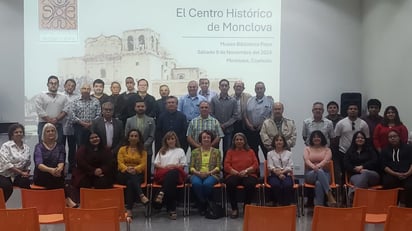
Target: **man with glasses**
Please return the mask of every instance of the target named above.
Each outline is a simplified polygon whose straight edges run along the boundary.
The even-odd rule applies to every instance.
[[[123,124],[119,119],[113,118],[114,108],[114,104],[110,102],[106,102],[101,105],[102,116],[92,121],[91,131],[99,135],[100,138],[103,145],[107,146],[111,150],[113,154],[116,154],[122,142],[124,137]]]
[[[358,111],[359,109],[357,103],[349,103],[347,110],[347,116],[341,120],[336,124],[335,131],[336,138],[339,143],[339,151],[338,158],[334,161],[339,161],[334,165],[340,169],[335,169],[335,171],[341,174],[342,178],[336,179],[338,183],[342,183],[343,172],[343,159],[345,154],[349,148],[351,144],[353,137],[354,133],[358,131],[365,133],[367,139],[370,139],[369,128],[366,122],[358,117]]]

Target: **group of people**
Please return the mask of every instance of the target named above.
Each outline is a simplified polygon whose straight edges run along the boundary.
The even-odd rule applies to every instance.
[[[71,79],[65,80],[65,94],[58,93],[59,79],[55,76],[50,76],[47,83],[48,91],[39,95],[36,100],[36,107],[39,118],[38,131],[40,143],[36,145],[33,155],[35,165],[33,183],[46,188],[65,188],[68,207],[78,207],[78,188],[111,188],[115,182],[126,185],[126,208],[128,216],[132,218],[132,208],[137,198],[144,205],[151,203],[141,188],[141,183],[152,180],[152,162],[154,167],[153,182],[162,185],[153,202],[165,205],[171,219],[176,219],[177,186],[189,180],[194,194],[200,214],[205,214],[208,201],[212,199],[213,186],[224,180],[232,209],[230,216],[237,219],[239,212],[236,192],[238,184],[244,186],[246,204],[251,203],[259,175],[259,145],[267,162],[268,179],[275,204],[286,205],[292,203],[293,177],[292,148],[296,145],[297,134],[294,120],[283,117],[284,105],[265,95],[265,85],[262,81],[255,84],[255,97],[244,92],[244,83],[238,80],[234,84],[234,95],[228,95],[229,81],[225,79],[219,81],[219,93],[209,90],[209,80],[190,81],[187,86],[188,93],[179,98],[171,95],[168,85],[161,85],[159,89],[161,99],[157,100],[147,93],[148,81],[140,78],[136,92],[134,78],[127,76],[125,83],[127,90],[121,94],[118,81],[111,84],[112,95],[103,94],[104,82],[98,79],[93,82],[93,95],[90,84],[84,82],[80,89],[81,96],[75,95],[76,82]],[[380,102],[374,99],[368,101],[369,114],[361,119],[357,116],[359,109],[357,103],[349,103],[346,117],[342,118],[338,113],[339,105],[332,101],[327,104],[328,115],[324,117],[324,104],[316,101],[312,108],[313,116],[303,121],[302,138],[307,146],[303,152],[305,167],[305,181],[315,185],[314,203],[320,205],[327,204],[334,207],[336,201],[329,187],[330,174],[336,174],[338,180],[342,180],[347,172],[350,183],[362,188],[382,183],[384,188],[405,187],[405,205],[412,208],[412,167],[412,147],[407,144],[408,131],[400,120],[397,109],[393,106],[386,108],[383,118],[379,116]],[[30,149],[23,141],[24,127],[18,123],[9,128],[9,141],[3,144],[0,150],[0,185],[7,200],[12,193],[13,185],[24,188],[30,188]],[[66,142],[68,151],[68,171],[71,175],[71,185],[65,182]],[[334,159],[335,173],[330,173],[330,162]],[[190,148],[190,164],[185,157]],[[219,149],[220,140],[223,148]]]

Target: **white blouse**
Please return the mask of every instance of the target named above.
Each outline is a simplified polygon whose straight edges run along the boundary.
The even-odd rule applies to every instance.
[[[186,156],[184,150],[181,148],[173,148],[175,149],[170,149],[164,154],[162,154],[158,153],[154,161],[154,164],[159,166],[164,167],[168,165],[177,165],[177,164],[185,166],[187,165]]]
[[[274,149],[267,154],[267,162],[268,170],[271,171],[276,168],[284,170],[292,170],[293,168],[292,154],[290,151],[286,150],[280,153],[277,153]]]
[[[0,149],[0,175],[7,177],[17,176],[15,172],[10,169],[14,167],[21,170],[27,170],[31,163],[30,159],[31,159],[30,153],[29,146],[23,143],[23,148],[18,147],[14,141],[10,140],[2,145]]]

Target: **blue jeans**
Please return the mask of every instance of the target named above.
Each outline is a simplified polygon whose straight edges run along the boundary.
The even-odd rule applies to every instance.
[[[193,191],[197,198],[200,203],[206,203],[206,202],[209,198],[211,196],[213,187],[218,181],[215,177],[211,176],[207,176],[209,177],[203,179],[197,176],[192,175],[191,179],[192,187]]]
[[[329,187],[330,181],[330,176],[329,172],[327,172],[321,169],[317,171],[311,170],[305,173],[305,181],[310,184],[314,184],[315,186],[315,199],[314,204],[317,205],[324,205],[324,200],[325,196],[328,192],[330,189],[330,185]]]

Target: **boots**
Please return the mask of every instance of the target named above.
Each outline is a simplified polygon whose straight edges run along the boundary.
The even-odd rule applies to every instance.
[[[327,196],[327,201],[328,199],[327,203],[328,207],[337,207],[337,203],[331,191],[328,191]]]

